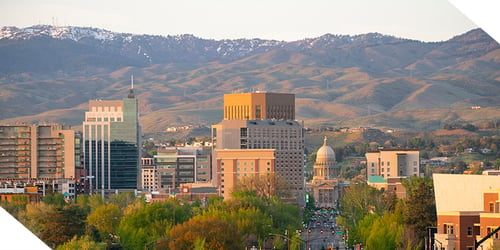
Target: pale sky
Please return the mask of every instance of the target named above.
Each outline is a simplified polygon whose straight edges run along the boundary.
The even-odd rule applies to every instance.
[[[245,0],[120,0],[0,0],[0,26],[15,26],[21,28],[39,24],[54,24],[62,26],[76,26],[100,28],[116,32],[157,35],[169,35],[190,34],[207,39],[217,39],[257,38],[290,41],[317,37],[328,33],[340,35],[353,35],[374,32],[424,41],[442,41],[476,28],[475,24],[446,0]]]

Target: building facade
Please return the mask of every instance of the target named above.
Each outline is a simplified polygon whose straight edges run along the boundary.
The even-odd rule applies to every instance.
[[[173,188],[177,188],[182,184],[195,183],[193,184],[204,183],[210,183],[211,175],[211,159],[210,150],[208,149],[193,147],[178,147],[174,148],[158,149],[158,155],[154,156],[156,164],[157,184],[159,191],[167,191]]]
[[[436,201],[437,223],[437,231],[434,244],[438,249],[453,250],[465,250],[474,249],[474,241],[479,241],[485,237],[491,232],[500,226],[500,204],[500,176],[478,175],[440,174],[434,174],[433,178]],[[500,245],[499,234],[497,233],[480,245],[480,249],[499,249]]]
[[[295,94],[281,93],[251,92],[253,93],[247,93],[225,94],[224,97],[224,120],[262,120],[266,119],[287,120],[295,120]]]
[[[213,166],[217,166],[218,152],[224,149],[275,149],[275,174],[286,181],[293,197],[300,206],[304,206],[305,202],[304,157],[304,133],[303,124],[293,120],[295,116],[295,99],[293,94],[269,93],[259,93],[225,94],[224,99],[224,120],[217,124],[212,126],[212,154],[214,159]],[[215,185],[219,184],[218,176],[214,167],[213,180]]]
[[[157,191],[158,189],[158,175],[157,177],[155,158],[142,158],[142,180],[141,182],[143,191],[150,191],[148,192]]]
[[[138,114],[138,103],[131,88],[128,98],[118,101],[107,101],[97,100],[89,102],[89,111],[85,113],[85,120],[83,123],[83,147],[84,161],[86,172],[90,181],[90,187],[92,191],[99,190],[103,191],[117,189],[136,189],[141,188],[141,159],[140,155],[141,144],[140,137],[141,131]]]
[[[223,149],[221,150],[217,150],[217,163],[216,165],[218,178],[218,183],[217,185],[219,193],[225,199],[230,199],[232,193],[240,180],[247,177],[252,178],[261,182],[268,179],[269,177],[274,178],[275,168],[275,149]],[[270,194],[275,192],[274,187],[274,183],[268,182],[267,193]]]
[[[51,180],[64,178],[71,179],[75,179],[75,167],[79,159],[74,158],[80,154],[75,151],[75,131],[60,125],[6,125],[0,127],[0,179],[28,181],[32,179],[51,179]]]
[[[420,169],[419,150],[411,149],[381,149],[377,151],[370,151],[365,154],[367,165],[367,179],[371,176],[375,176],[379,175],[386,179],[389,177],[401,177],[420,176]]]

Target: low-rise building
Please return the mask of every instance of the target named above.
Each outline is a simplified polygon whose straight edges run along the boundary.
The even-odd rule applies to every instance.
[[[379,175],[386,179],[390,177],[399,177],[420,176],[420,167],[419,150],[415,149],[382,149],[375,151],[370,151],[366,152],[367,172],[367,180],[370,176]]]
[[[223,196],[225,199],[229,199],[237,184],[242,178],[260,176],[274,175],[275,171],[275,149],[223,149],[217,151],[216,167],[217,169],[218,182],[217,186],[219,189],[219,195]],[[275,183],[269,183],[270,194],[274,191]]]
[[[210,149],[193,147],[171,147],[173,148],[158,149],[158,155],[154,155],[156,166],[156,182],[157,190],[161,192],[167,192],[174,188],[178,188],[181,184],[194,183],[209,183],[211,179],[211,158]]]
[[[439,249],[452,250],[465,250],[474,249],[475,240],[479,241],[500,226],[500,213],[498,208],[500,200],[500,176],[478,175],[466,175],[434,174],[433,177],[436,202],[437,220],[437,231],[435,238],[434,246]],[[481,244],[481,249],[498,249],[500,242],[497,234]]]
[[[407,193],[406,189],[402,183],[405,178],[406,180],[406,177],[390,177],[386,178],[386,179],[381,176],[370,176],[367,181],[367,184],[379,190],[383,190],[387,192],[387,194],[391,194],[389,195],[395,194],[397,198],[401,199],[406,198]]]
[[[0,188],[0,201],[5,201],[9,202],[16,201],[20,196],[21,198],[19,199],[26,199],[27,202],[32,203],[36,203],[40,202],[41,198],[41,194],[38,193],[38,189],[36,186],[18,187],[14,186],[12,187],[6,187]]]

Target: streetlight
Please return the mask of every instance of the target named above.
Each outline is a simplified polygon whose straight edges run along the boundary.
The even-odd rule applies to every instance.
[[[306,246],[306,250],[310,249],[308,248],[309,240],[309,233],[311,233],[311,229],[308,229],[307,232]]]
[[[91,196],[93,192],[92,188],[93,189],[92,183],[92,179],[96,177],[94,176],[85,176],[85,180],[91,179],[89,180],[90,194]]]

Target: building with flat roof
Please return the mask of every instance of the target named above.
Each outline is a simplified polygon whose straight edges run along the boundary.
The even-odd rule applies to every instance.
[[[67,127],[60,125],[52,124],[54,125],[4,125],[0,126],[0,179],[7,180],[17,180],[27,182],[30,180],[42,179],[51,180],[64,178],[71,179],[77,178],[75,174],[75,167],[79,167],[79,141],[75,142],[75,132]]]
[[[250,92],[252,93],[242,93],[224,94],[224,120],[262,120],[266,119],[287,120],[295,120],[295,94],[287,93]]]
[[[476,175],[434,174],[433,178],[436,203],[437,221],[437,230],[434,245],[440,249],[450,250],[455,249],[465,250],[474,249],[474,240],[478,241],[500,226],[500,213],[499,209],[500,195],[500,176]],[[481,244],[481,249],[499,249],[500,241],[497,233],[491,238]]]
[[[194,184],[203,183],[210,183],[211,177],[211,157],[209,149],[198,147],[173,147],[171,148],[159,149],[158,154],[154,156],[156,167],[156,171],[158,191],[166,192],[183,184],[194,183]]]
[[[273,176],[275,172],[275,149],[222,149],[217,151],[217,157],[216,161],[218,181],[217,186],[219,190],[219,194],[225,198],[223,199],[229,199],[232,193],[238,184],[238,182],[247,177],[250,178],[256,177],[264,180],[269,176]],[[269,183],[269,187],[268,193],[274,193],[274,183]]]
[[[153,191],[157,191],[158,189],[158,184],[157,186],[158,181],[155,158],[142,158],[142,180],[141,182],[142,186],[142,190],[151,192]]]
[[[83,123],[83,145],[84,161],[86,172],[90,180],[90,188],[94,191],[99,190],[103,192],[109,192],[116,189],[136,189],[141,188],[141,176],[142,172],[141,167],[141,129],[139,121],[138,108],[138,103],[133,91],[133,84],[127,99],[112,101],[94,100],[89,102],[89,110],[85,114],[85,120]]]
[[[212,126],[212,133],[213,155],[214,159],[218,159],[218,153],[224,149],[240,149],[244,150],[263,149],[275,149],[275,173],[287,182],[288,188],[292,193],[293,197],[297,200],[298,204],[305,205],[304,156],[304,138],[303,125],[295,121],[261,120],[224,120],[218,124]],[[218,184],[217,173],[215,173],[214,181]],[[216,166],[217,162],[212,164]]]
[[[420,176],[420,167],[419,150],[413,149],[382,149],[375,151],[369,151],[365,154],[367,166],[367,179],[371,176],[378,175],[384,178],[393,177],[401,177]]]
[[[275,149],[275,173],[286,181],[293,197],[300,206],[304,206],[305,202],[304,157],[304,133],[303,124],[295,120],[295,94],[257,92],[249,93],[228,94],[224,95],[224,120],[217,124],[212,126],[212,151],[213,161],[212,165],[217,166],[218,152],[225,149],[231,150],[239,149],[243,150],[250,149]],[[217,186],[219,182],[216,167],[213,171],[213,183]]]

